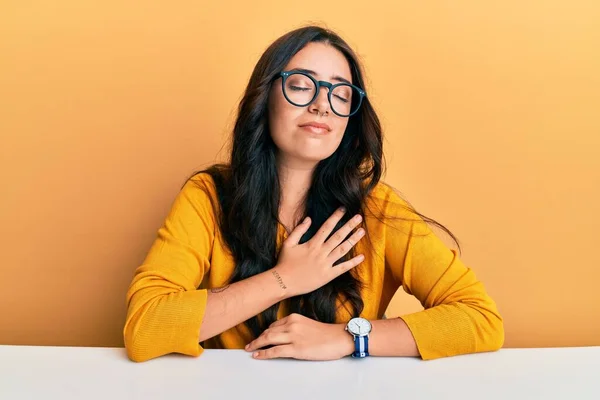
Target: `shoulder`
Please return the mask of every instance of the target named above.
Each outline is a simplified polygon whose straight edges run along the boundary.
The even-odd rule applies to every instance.
[[[371,191],[368,197],[381,201],[385,201],[402,202],[402,200],[397,190],[392,187],[384,181],[379,181]]]
[[[176,197],[175,202],[175,207],[197,214],[204,218],[215,221],[216,212],[219,208],[216,184],[213,178],[209,173],[203,171],[195,173],[186,180]]]
[[[193,203],[203,202],[216,198],[216,185],[211,175],[205,172],[198,172],[187,178],[184,183],[180,188],[178,195],[178,198],[184,198]]]
[[[376,208],[387,215],[391,214],[395,215],[400,214],[413,213],[414,209],[410,203],[404,198],[401,192],[391,186],[383,181],[379,181],[367,196],[366,199],[368,209]]]
[[[216,185],[212,175],[205,171],[200,171],[202,172],[197,172],[187,179],[184,186],[183,185],[182,191],[195,192],[199,191],[203,192],[212,197],[216,195]]]
[[[372,190],[368,195],[365,202],[365,215],[373,226],[384,226],[393,227],[392,231],[418,233],[416,232],[429,233],[429,228],[424,218],[404,196],[399,190],[384,182],[380,181]]]

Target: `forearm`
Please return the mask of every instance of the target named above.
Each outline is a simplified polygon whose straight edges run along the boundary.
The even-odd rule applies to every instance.
[[[313,360],[332,360],[351,355],[355,350],[353,337],[345,329],[346,324],[341,323],[333,324],[320,322],[298,314],[292,314],[274,323],[262,334],[246,346],[245,350],[253,353],[254,358],[258,359],[281,358],[279,357]],[[374,356],[419,356],[415,341],[404,321],[397,319],[392,320],[380,320],[371,322],[373,328],[369,338],[369,353]]]
[[[414,338],[405,322],[398,317],[393,319],[386,319],[369,321],[372,327],[371,333],[369,335],[369,354],[372,356],[395,357],[417,357],[420,355]],[[346,324],[337,324],[337,328],[340,333],[339,337],[340,339],[339,344],[343,348],[342,353],[346,355],[351,355],[354,351],[354,341],[351,335],[345,331]]]
[[[372,330],[369,336],[369,355],[374,356],[420,356],[414,337],[405,322],[399,318],[394,319],[378,320],[371,320]],[[349,355],[355,351],[354,342],[352,335],[345,331],[346,324],[337,324],[338,332],[344,332],[340,334],[340,345],[343,349],[342,354]]]
[[[502,346],[504,339],[504,332],[502,319],[491,300],[474,300],[469,304],[458,302],[442,304],[401,317],[410,328],[418,345],[422,359],[427,360],[456,355],[498,350]]]
[[[199,334],[199,341],[207,340],[235,326],[260,313],[271,306],[285,299],[288,295],[286,288],[278,280],[273,269],[219,289],[209,289],[205,313]]]
[[[370,321],[372,325],[372,330],[369,336],[369,353],[373,356],[410,356],[415,357],[420,355],[414,338],[406,323],[400,318]]]

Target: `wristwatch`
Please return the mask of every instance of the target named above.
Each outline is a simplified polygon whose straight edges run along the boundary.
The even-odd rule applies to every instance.
[[[352,357],[357,358],[364,358],[369,356],[368,347],[368,340],[372,327],[371,323],[366,319],[358,317],[359,318],[354,318],[349,321],[345,328],[354,338],[355,351],[352,353]]]

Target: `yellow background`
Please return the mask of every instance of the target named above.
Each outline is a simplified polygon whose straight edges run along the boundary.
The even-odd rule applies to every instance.
[[[366,68],[369,94],[384,124],[389,169],[385,179],[399,189],[420,211],[443,222],[459,236],[464,246],[463,258],[484,282],[505,317],[506,347],[600,345],[600,233],[600,3],[596,1],[306,1],[302,2],[136,1],[2,1],[0,8],[0,224],[0,344],[121,346],[125,310],[124,295],[135,268],[140,264],[182,183],[190,173],[227,154],[221,147],[227,139],[242,91],[260,54],[279,34],[313,21],[339,31],[362,57]],[[416,300],[399,292],[387,313],[391,316],[419,309]]]

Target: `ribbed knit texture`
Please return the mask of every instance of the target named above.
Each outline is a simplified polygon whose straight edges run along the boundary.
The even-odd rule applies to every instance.
[[[420,301],[425,310],[401,317],[411,330],[423,360],[468,353],[496,350],[502,346],[504,339],[503,323],[496,306],[474,274],[458,257],[456,251],[447,247],[425,223],[404,207],[406,203],[382,182],[374,190],[367,201],[372,211],[387,216],[384,224],[368,212],[364,220],[372,242],[364,238],[357,245],[357,252],[365,255],[365,261],[357,268],[365,287],[361,293],[365,306],[361,316],[368,319],[381,319],[392,297],[401,286]],[[143,263],[137,270],[127,293],[128,312],[124,329],[124,339],[128,355],[133,361],[143,361],[171,353],[178,353],[197,356],[204,351],[198,340],[207,300],[207,289],[225,286],[234,268],[234,261],[221,240],[209,196],[216,197],[213,180],[207,174],[200,174],[189,180],[176,197],[169,213]],[[206,348],[242,348],[252,339],[246,326],[240,324],[203,343]],[[340,307],[335,322],[347,322],[351,317],[345,308]],[[279,319],[287,314],[286,302],[282,302]],[[287,235],[280,225],[279,247]],[[208,194],[196,185],[201,181],[209,190]]]

